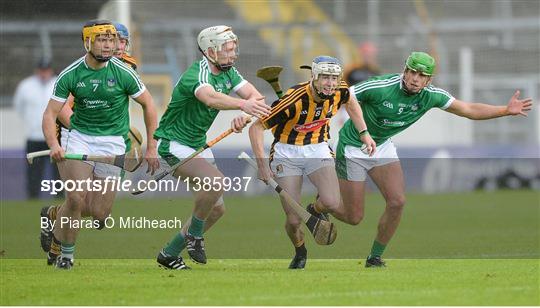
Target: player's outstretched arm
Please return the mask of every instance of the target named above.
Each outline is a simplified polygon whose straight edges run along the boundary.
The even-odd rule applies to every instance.
[[[265,157],[264,148],[264,132],[265,128],[262,123],[261,120],[257,120],[254,124],[250,126],[249,131],[249,135],[252,149],[257,162],[258,168],[258,178],[263,181],[266,182],[271,178],[275,177],[269,167],[268,159]]]
[[[527,116],[527,112],[531,110],[532,106],[532,98],[523,99],[519,99],[520,92],[518,89],[511,98],[506,106],[498,106],[480,103],[471,103],[458,100],[454,100],[450,106],[445,110],[454,114],[474,120],[484,120],[513,115],[518,115]]]
[[[373,156],[376,150],[376,144],[375,142],[367,130],[367,126],[363,117],[363,113],[361,108],[355,96],[351,95],[348,102],[345,105],[346,112],[347,112],[356,129],[360,132],[360,140],[366,147],[366,151],[369,156]]]
[[[157,127],[157,114],[154,103],[153,99],[149,91],[146,89],[143,93],[134,99],[138,103],[142,106],[147,136],[147,147],[146,151],[145,158],[148,164],[148,168],[147,172],[149,172],[153,175],[155,171],[159,168],[159,162],[157,158],[157,141],[152,137]]]
[[[262,117],[268,115],[270,111],[270,107],[266,105],[263,96],[248,97],[248,99],[236,98],[216,91],[209,85],[200,88],[195,94],[196,98],[208,106],[220,110],[237,110],[239,109],[253,116]]]
[[[46,140],[47,144],[51,150],[50,155],[55,161],[60,161],[64,159],[64,151],[60,145],[57,139],[56,134],[56,121],[58,114],[64,105],[65,104],[53,99],[50,99],[48,104],[45,110],[43,115],[42,126],[43,133]]]

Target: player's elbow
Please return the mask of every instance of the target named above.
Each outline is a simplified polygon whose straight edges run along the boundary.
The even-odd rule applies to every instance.
[[[260,121],[261,120],[257,120],[256,122],[249,127],[249,136],[251,140],[258,140],[262,138],[264,130],[264,127]]]

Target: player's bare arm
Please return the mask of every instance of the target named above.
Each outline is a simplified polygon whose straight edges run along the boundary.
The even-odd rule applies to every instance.
[[[241,133],[247,124],[251,122],[251,116],[248,115],[244,113],[242,113],[234,118],[231,122],[231,129],[236,133]]]
[[[241,110],[253,116],[262,117],[268,115],[270,111],[270,107],[265,104],[264,96],[249,97],[248,99],[237,98],[215,91],[212,86],[208,85],[200,88],[195,94],[198,99],[210,107],[221,110]]]
[[[64,105],[64,104],[55,100],[50,99],[46,109],[43,115],[42,129],[47,143],[51,151],[50,156],[56,161],[60,161],[64,159],[64,151],[60,145],[57,139],[56,134],[56,121],[58,114]]]
[[[71,127],[70,123],[70,119],[73,113],[72,107],[70,106],[73,106],[74,98],[71,94],[70,94],[66,102],[59,112],[57,117],[60,122],[67,128]]]
[[[261,120],[257,120],[254,124],[250,126],[249,131],[249,135],[252,149],[257,162],[258,168],[258,178],[263,181],[266,182],[271,178],[275,177],[269,167],[268,160],[265,156],[264,149],[264,132],[265,128],[262,123]]]
[[[159,168],[159,162],[157,158],[157,141],[152,137],[157,127],[157,114],[153,100],[152,96],[148,90],[145,90],[141,95],[134,99],[138,103],[142,106],[147,136],[147,148],[145,158],[148,164],[148,168],[147,172],[149,172],[153,175],[155,171]]]
[[[360,139],[362,143],[366,145],[366,150],[369,156],[373,156],[376,150],[376,144],[375,142],[367,130],[367,126],[364,119],[362,110],[355,96],[351,95],[348,102],[345,105],[345,109],[354,125],[360,134]]]
[[[518,89],[511,98],[506,106],[498,106],[481,103],[470,103],[455,99],[446,111],[450,112],[454,114],[474,120],[483,120],[513,115],[512,116],[518,115],[527,116],[527,112],[531,110],[532,106],[532,98],[520,99],[519,100],[520,92]]]
[[[259,91],[249,82],[247,82],[235,93],[239,96],[244,99],[248,99],[260,97],[263,97]],[[242,130],[247,124],[251,122],[251,117],[244,113],[236,117],[235,117],[231,123],[231,127],[234,132],[238,133],[242,132]]]

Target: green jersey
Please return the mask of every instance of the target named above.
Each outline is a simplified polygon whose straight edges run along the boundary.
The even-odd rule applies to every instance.
[[[145,91],[145,87],[136,72],[130,67],[114,57],[109,60],[103,68],[96,70],[89,67],[85,61],[84,56],[70,65],[59,74],[53,90],[52,99],[65,103],[70,93],[74,96],[73,114],[70,119],[71,128],[88,135],[101,136],[126,136],[128,132],[130,123],[129,118],[129,96],[135,98],[139,96]]]
[[[448,92],[430,85],[422,89],[420,93],[412,95],[406,94],[402,88],[402,75],[398,74],[393,74],[375,77],[351,87],[351,95],[355,95],[362,108],[363,116],[370,134],[378,146],[393,136],[404,130],[417,121],[429,110],[436,107],[444,110],[450,106],[454,99]],[[361,147],[362,143],[359,137],[359,132],[349,118],[339,132],[339,141],[347,145]]]
[[[154,135],[156,139],[163,139],[172,140],[195,149],[199,148],[205,145],[206,141],[206,133],[212,124],[220,110],[209,107],[198,99],[195,94],[199,89],[205,86],[212,86],[215,91],[228,94],[232,91],[236,91],[247,83],[234,67],[225,72],[220,72],[217,76],[211,73],[207,59],[204,58],[193,63],[181,76],[174,89],[167,109],[160,121],[159,126]]]

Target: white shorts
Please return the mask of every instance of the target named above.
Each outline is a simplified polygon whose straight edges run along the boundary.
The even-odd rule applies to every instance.
[[[171,141],[164,139],[160,139],[157,145],[160,163],[160,169],[158,173],[162,171],[161,169],[168,165],[170,167],[171,167],[179,162],[183,159],[193,154],[196,150],[188,146],[179,143],[175,141]],[[199,158],[203,158],[209,163],[217,169],[217,167],[213,153],[210,148],[206,149],[197,156]],[[215,204],[219,205],[224,203],[222,195]]]
[[[179,143],[175,141],[171,141],[164,139],[160,139],[157,144],[158,152],[160,159],[160,165],[167,166],[167,165],[171,167],[179,162],[183,159],[193,154],[196,150],[188,146]],[[196,156],[200,158],[205,158],[209,163],[215,166],[216,165],[213,153],[209,147],[202,152]]]
[[[74,129],[69,130],[62,127],[61,138],[61,145],[66,154],[81,154],[103,156],[121,155],[125,153],[126,149],[126,142],[123,136],[97,136],[87,135]],[[122,169],[119,167],[107,164],[95,162],[86,161],[84,162],[91,165],[94,167],[93,172],[98,177],[106,178],[107,176],[118,177],[121,175]]]
[[[319,169],[328,166],[333,167],[335,166],[333,154],[327,142],[315,144],[302,145],[302,146],[286,144],[278,142],[273,147],[273,153],[271,157],[270,167],[276,177],[297,176],[309,175]]]
[[[399,160],[395,146],[391,140],[387,140],[382,144],[377,147],[375,154],[371,157],[360,150],[360,148],[354,146],[339,144],[337,151],[337,164],[336,170],[339,178],[345,179],[351,181],[365,181],[367,176],[368,171],[375,167],[385,165]]]

